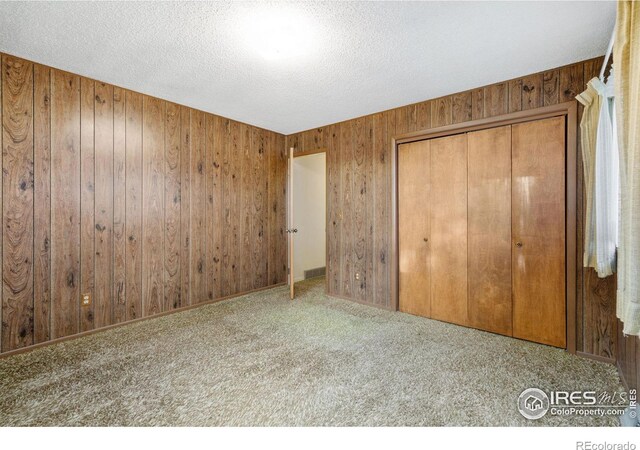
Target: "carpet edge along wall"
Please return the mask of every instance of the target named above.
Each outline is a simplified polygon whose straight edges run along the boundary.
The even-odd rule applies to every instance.
[[[283,135],[1,53],[0,112],[3,179],[1,201],[2,288],[0,350],[6,352],[104,327],[284,282],[287,269],[285,230],[286,155]],[[89,294],[89,306],[81,305],[83,294]]]
[[[575,100],[575,96],[584,90],[588,81],[599,73],[603,58],[599,57],[474,89],[288,135],[286,139],[287,148],[292,147],[296,153],[324,149],[327,153],[327,273],[329,294],[390,309],[391,219],[391,139],[401,134],[528,110]],[[617,321],[615,315],[615,277],[600,279],[593,270],[577,267],[577,351],[612,362],[616,361]],[[578,152],[577,163],[577,254],[582,255],[584,206],[582,157]],[[579,105],[578,124],[583,110]],[[583,258],[577,257],[578,266]]]

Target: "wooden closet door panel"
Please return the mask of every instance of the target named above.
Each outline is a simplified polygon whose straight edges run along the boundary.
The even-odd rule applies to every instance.
[[[565,117],[556,117],[542,120],[512,125],[512,230],[513,250],[512,254],[513,280],[513,336],[559,347],[566,347],[565,251]]]
[[[506,335],[512,334],[511,244],[511,125],[468,133],[468,294],[469,324],[474,327]]]
[[[398,202],[399,246],[399,309],[404,312],[429,317],[430,313],[430,278],[429,255],[429,225],[430,213],[429,209],[430,151],[430,142],[425,140],[413,143],[400,145],[398,151]]]
[[[467,296],[467,134],[462,134],[431,140],[431,236],[430,240],[431,254],[431,318],[464,325],[468,324]]]

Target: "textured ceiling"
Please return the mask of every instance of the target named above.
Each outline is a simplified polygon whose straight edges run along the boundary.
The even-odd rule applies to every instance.
[[[459,91],[598,56],[604,53],[615,21],[615,2],[519,2],[475,3],[406,2],[264,3],[234,2],[104,3],[26,3],[0,2],[0,51],[283,133],[291,133]],[[292,45],[304,44],[299,55],[277,59],[265,58],[260,45],[284,30],[290,37]]]

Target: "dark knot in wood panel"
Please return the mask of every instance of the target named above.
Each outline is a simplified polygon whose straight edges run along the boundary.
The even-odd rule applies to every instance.
[[[68,287],[75,288],[75,273],[73,272],[69,272],[67,275],[66,282]]]

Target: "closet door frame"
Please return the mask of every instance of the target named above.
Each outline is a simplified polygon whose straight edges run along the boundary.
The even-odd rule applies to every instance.
[[[566,151],[565,160],[565,184],[566,188],[565,227],[566,245],[565,249],[566,267],[566,308],[567,352],[576,354],[577,332],[577,267],[576,263],[577,235],[577,218],[576,214],[577,200],[577,101],[572,101],[555,105],[488,118],[450,125],[394,136],[391,145],[392,206],[391,223],[391,263],[390,267],[391,289],[391,309],[398,311],[399,304],[398,190],[398,146],[402,144],[508,125],[561,116],[565,116]]]

